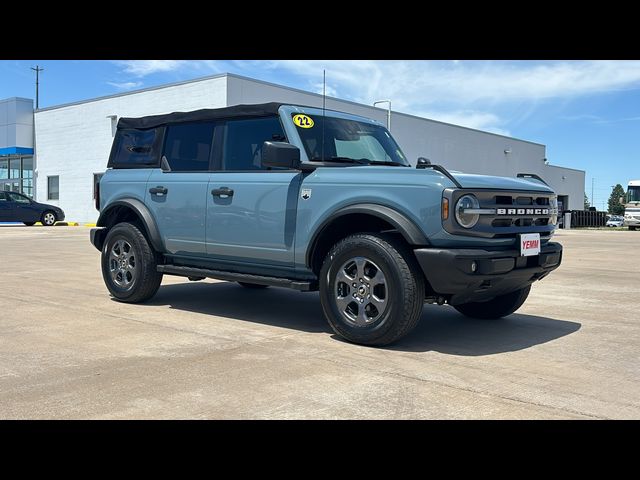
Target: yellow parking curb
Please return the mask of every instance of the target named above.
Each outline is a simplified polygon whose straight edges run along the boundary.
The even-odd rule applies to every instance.
[[[81,225],[77,222],[55,222],[53,226],[79,226]],[[36,221],[35,226],[42,226],[44,225],[40,222],[37,222]]]
[[[97,226],[96,223],[85,223],[84,226],[87,227],[95,227]]]

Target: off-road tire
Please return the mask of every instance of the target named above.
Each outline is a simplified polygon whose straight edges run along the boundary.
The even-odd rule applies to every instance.
[[[498,319],[510,315],[519,309],[525,302],[531,290],[531,285],[522,289],[503,295],[497,297],[487,302],[474,302],[457,305],[453,307],[466,316],[478,319]]]
[[[157,271],[158,260],[159,256],[153,249],[139,227],[131,223],[124,222],[117,224],[110,229],[106,237],[102,251],[101,262],[103,279],[110,293],[116,300],[127,303],[136,303],[143,302],[153,297],[159,288],[163,275]],[[133,274],[129,286],[117,285],[117,278],[113,277],[111,261],[114,245],[121,240],[129,245],[134,259]],[[124,258],[117,261],[128,260]]]
[[[362,233],[346,237],[331,248],[324,261],[319,278],[320,299],[324,315],[332,329],[347,341],[359,344],[374,346],[383,346],[399,340],[413,329],[419,321],[424,303],[425,283],[423,274],[415,259],[414,255],[401,238],[392,234]],[[352,259],[365,258],[380,269],[384,275],[386,302],[377,319],[368,325],[358,326],[348,320],[339,306],[337,288],[339,270]],[[366,308],[367,299],[363,299]]]

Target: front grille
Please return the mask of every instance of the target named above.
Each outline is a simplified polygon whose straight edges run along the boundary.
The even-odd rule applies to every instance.
[[[550,218],[497,218],[491,222],[492,227],[497,228],[502,228],[516,226],[516,227],[541,226],[545,226],[549,224]]]
[[[514,237],[520,233],[540,233],[542,238],[549,236],[555,227],[551,222],[552,216],[557,215],[555,199],[555,194],[551,193],[512,191],[467,190],[447,189],[443,195],[449,199],[452,213],[447,220],[443,221],[444,228],[450,233],[459,235],[476,236],[495,238],[505,238]],[[480,203],[479,208],[482,212],[476,225],[470,229],[466,229],[460,226],[455,219],[455,210],[458,199],[465,194],[473,194]]]
[[[509,227],[513,225],[514,219],[512,218],[501,218],[499,219],[495,219],[492,221],[492,225],[494,228]]]

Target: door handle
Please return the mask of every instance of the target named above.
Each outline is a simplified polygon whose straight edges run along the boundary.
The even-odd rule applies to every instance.
[[[212,190],[211,193],[214,197],[226,198],[233,197],[234,193],[234,190],[230,189],[227,187],[223,187],[221,188]]]
[[[162,186],[156,186],[158,187],[151,188],[149,189],[149,193],[153,195],[164,195],[168,193],[168,189]]]

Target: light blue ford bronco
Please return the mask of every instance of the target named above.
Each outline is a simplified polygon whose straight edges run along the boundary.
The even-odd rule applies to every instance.
[[[157,292],[164,274],[182,276],[194,281],[211,278],[234,281],[247,288],[286,287],[304,291],[318,291],[324,314],[334,331],[351,342],[369,345],[386,345],[404,336],[419,322],[424,302],[450,305],[466,316],[484,319],[500,318],[516,311],[525,302],[533,282],[540,280],[561,264],[562,245],[550,241],[557,222],[557,195],[540,179],[531,174],[516,179],[450,172],[421,158],[413,169],[387,129],[376,121],[344,113],[294,105],[267,103],[119,120],[106,172],[100,182],[96,201],[100,216],[89,238],[101,253],[102,274],[110,294],[119,301],[134,303],[150,299]]]

